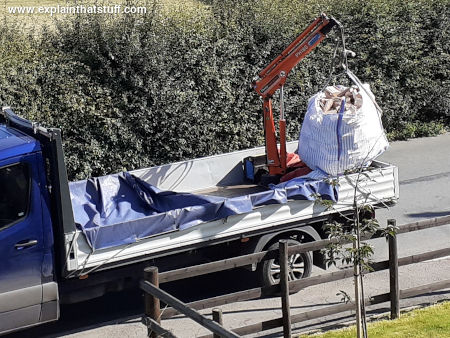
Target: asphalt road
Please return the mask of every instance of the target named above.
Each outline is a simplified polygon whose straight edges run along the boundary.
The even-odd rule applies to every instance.
[[[395,218],[398,224],[414,222],[430,218],[450,215],[450,133],[437,137],[425,138],[393,143],[388,151],[379,158],[384,161],[394,163],[399,167],[400,189],[400,199],[397,205],[390,210],[378,210],[377,219],[384,225],[389,218]],[[450,240],[450,225],[448,226],[438,227],[425,231],[413,232],[399,236],[399,256],[405,256],[430,250],[448,247]],[[387,248],[384,240],[380,239],[373,242],[376,249],[375,259],[387,258]]]
[[[389,218],[395,218],[399,224],[435,217],[450,215],[450,133],[439,136],[392,143],[390,149],[379,159],[398,165],[400,175],[400,202],[389,210],[378,210],[377,218],[384,225]],[[61,308],[62,319],[57,323],[47,325],[12,335],[12,337],[51,336],[90,337],[146,337],[146,329],[140,322],[143,303],[140,291],[132,291],[113,294],[94,300]],[[232,273],[228,272],[183,281],[167,285],[168,291],[186,301],[230,292],[255,286],[250,273],[237,271]],[[222,306],[225,326],[230,328],[237,327],[281,316],[280,301],[277,297]],[[345,280],[311,287],[291,296],[291,310],[293,314],[340,302],[340,297],[335,294],[341,290],[351,294],[353,287],[351,280]],[[400,257],[435,249],[448,247],[450,240],[450,225],[437,228],[401,235],[398,244]],[[412,287],[442,279],[450,279],[450,258],[437,260],[400,268],[400,288]],[[186,318],[180,316],[163,322],[163,326],[172,330],[178,337],[194,337],[208,332]],[[365,287],[367,296],[388,292],[388,274],[384,271],[365,276]],[[443,290],[424,297],[419,297],[401,302],[402,306],[406,306],[444,299],[450,299],[450,291]],[[352,314],[348,313],[338,318],[336,316],[304,323],[296,329],[300,331],[334,323],[344,317]],[[374,260],[387,259],[387,247],[384,239],[370,241],[376,250]],[[381,312],[387,310],[385,305],[373,310]],[[319,274],[325,271],[316,268],[312,274]],[[279,336],[280,330],[272,331],[272,336]],[[210,314],[210,310],[202,312]]]

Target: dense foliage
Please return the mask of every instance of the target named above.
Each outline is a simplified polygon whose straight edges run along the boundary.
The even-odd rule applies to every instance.
[[[261,104],[259,96],[249,87],[256,74],[294,39],[319,12],[324,11],[338,18],[345,27],[348,47],[359,55],[349,63],[352,70],[371,85],[384,111],[383,122],[391,136],[401,138],[434,134],[450,124],[449,74],[450,70],[449,32],[450,4],[448,0],[391,1],[383,0],[334,2],[330,1],[235,0],[190,2],[185,1],[168,7],[158,2],[147,3],[149,10],[145,16],[131,15],[112,18],[105,15],[84,15],[60,19],[38,34],[31,34],[7,17],[0,26],[0,103],[10,105],[18,112],[45,125],[62,128],[69,175],[73,179],[153,165],[256,146],[263,143]],[[335,35],[331,35],[291,73],[286,90],[286,105],[289,137],[296,140],[305,109],[307,99],[321,88],[328,77]]]

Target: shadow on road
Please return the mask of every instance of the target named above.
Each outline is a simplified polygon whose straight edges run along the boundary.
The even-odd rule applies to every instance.
[[[450,215],[450,211],[442,211],[440,212],[429,212],[417,213],[413,213],[405,214],[409,217],[420,218],[430,218],[446,216]]]

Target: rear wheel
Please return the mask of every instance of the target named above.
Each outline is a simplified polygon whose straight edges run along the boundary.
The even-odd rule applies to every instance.
[[[302,253],[288,256],[288,275],[289,281],[296,280],[303,278],[309,277],[311,273],[313,264],[312,260],[312,256],[310,252]],[[280,267],[279,258],[267,260],[258,268],[259,278],[263,286],[271,286],[279,283],[280,279]],[[302,244],[296,240],[288,239],[288,246],[292,246]],[[269,250],[278,249],[279,245],[278,243],[274,243],[267,249]]]

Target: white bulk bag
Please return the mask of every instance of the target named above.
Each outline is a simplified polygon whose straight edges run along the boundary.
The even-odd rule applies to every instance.
[[[381,113],[376,109],[374,97],[368,84],[362,85],[360,81],[353,80],[357,85],[363,101],[361,108],[354,113],[345,110],[339,122],[339,114],[324,114],[319,104],[319,100],[324,97],[325,93],[321,91],[309,99],[307,111],[300,131],[298,153],[301,159],[313,170],[319,169],[330,175],[337,175],[342,174],[347,170],[359,169],[363,166],[370,165],[371,161],[385,151],[388,147],[388,142],[381,121]]]

